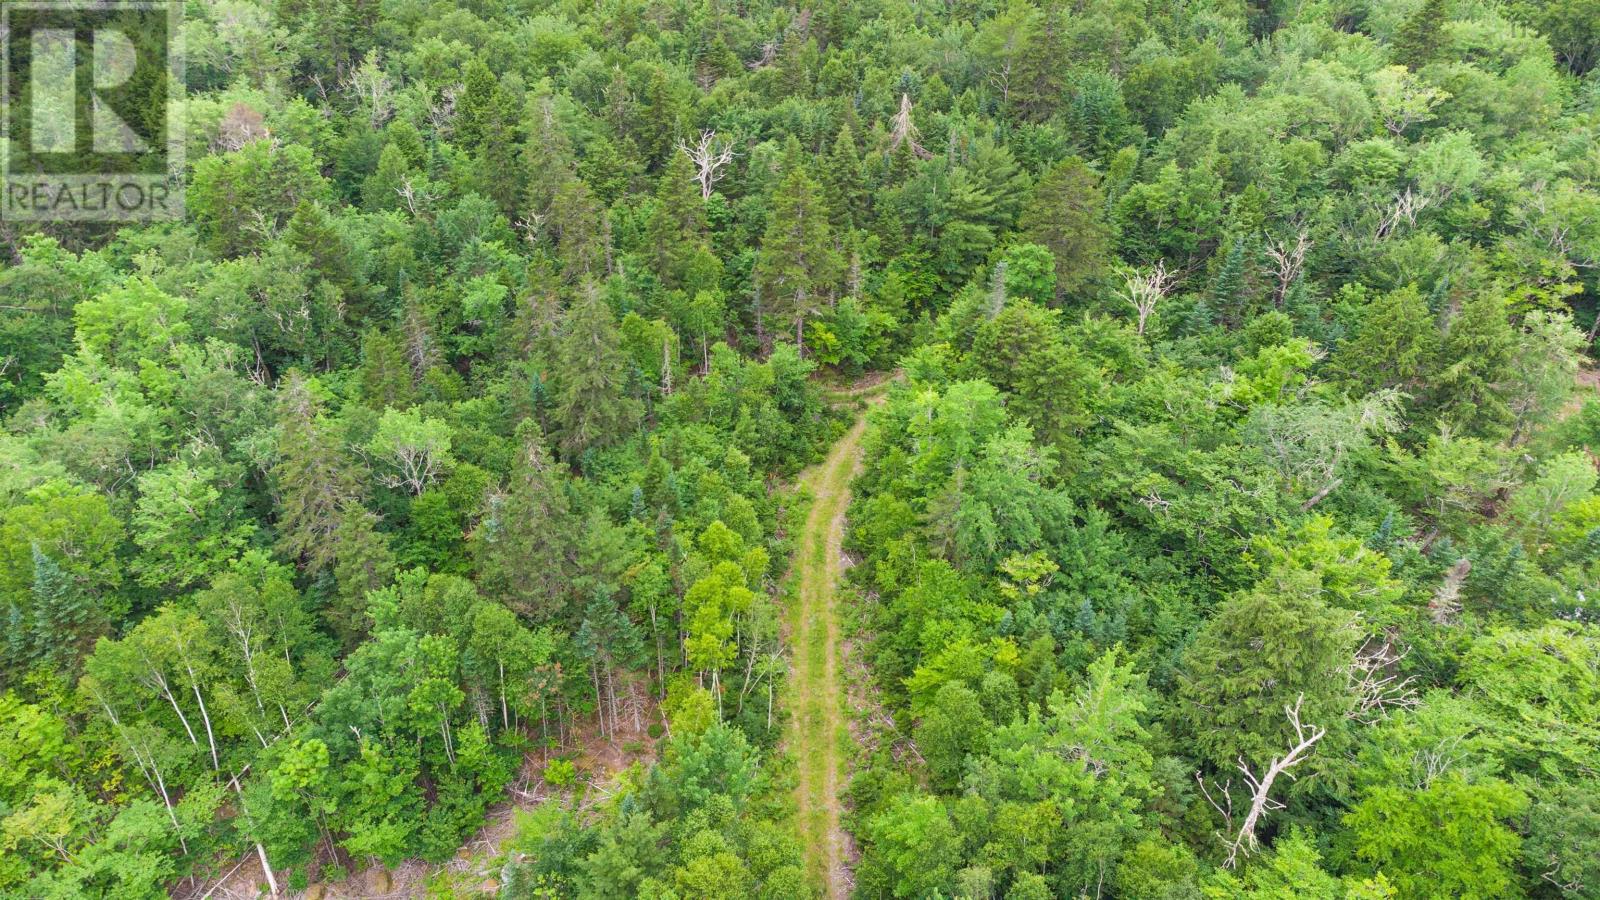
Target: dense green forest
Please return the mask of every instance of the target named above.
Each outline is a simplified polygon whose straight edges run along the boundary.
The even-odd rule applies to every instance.
[[[291,894],[627,898],[864,897],[1027,898],[1600,898],[1600,611],[1600,397],[1588,366],[1600,315],[1600,19],[1598,0],[816,0],[463,0],[190,0],[184,5],[187,217],[142,225],[0,223],[0,897],[52,898]],[[869,417],[846,537],[850,757],[841,795],[849,871],[819,877],[796,822],[784,621],[808,498],[792,485],[861,414]],[[838,389],[870,374],[887,379],[872,402]]]

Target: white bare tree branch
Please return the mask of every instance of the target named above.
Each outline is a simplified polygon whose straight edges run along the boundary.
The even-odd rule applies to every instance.
[[[1280,309],[1288,291],[1303,273],[1305,257],[1312,245],[1306,228],[1302,226],[1299,230],[1292,245],[1287,241],[1269,241],[1266,251],[1276,270],[1276,283],[1274,291],[1274,306]]]
[[[932,153],[924,148],[918,141],[920,134],[914,123],[912,115],[913,107],[908,93],[902,93],[899,110],[892,120],[891,139],[890,146],[891,150],[897,149],[904,143],[908,142],[911,150],[915,156],[924,160],[932,158]]]
[[[1346,716],[1362,724],[1373,724],[1386,718],[1391,709],[1416,708],[1421,704],[1413,686],[1414,676],[1401,677],[1396,667],[1409,653],[1411,648],[1398,649],[1387,636],[1374,636],[1368,638],[1357,651],[1347,672],[1350,689],[1357,699],[1356,705]]]
[[[723,170],[730,164],[736,155],[731,145],[721,140],[714,130],[702,130],[694,146],[679,141],[679,150],[685,154],[696,167],[696,179],[699,183],[703,200],[709,198],[716,182],[722,179],[725,174]]]
[[[394,83],[382,67],[378,50],[373,49],[366,57],[360,66],[352,70],[343,83],[344,88],[368,107],[369,124],[374,129],[381,128],[394,112]]]
[[[1123,299],[1133,307],[1137,316],[1137,334],[1144,335],[1148,321],[1160,301],[1165,298],[1176,281],[1176,273],[1167,271],[1164,260],[1159,260],[1148,273],[1131,272],[1126,280]]]
[[[1296,744],[1283,755],[1274,759],[1259,777],[1253,772],[1242,755],[1238,758],[1237,767],[1243,775],[1246,788],[1250,791],[1251,801],[1243,819],[1235,830],[1233,823],[1233,801],[1231,793],[1231,780],[1223,785],[1221,792],[1224,802],[1219,803],[1208,789],[1202,776],[1197,771],[1196,778],[1202,793],[1208,801],[1224,818],[1224,829],[1218,836],[1228,851],[1223,864],[1225,868],[1235,868],[1241,856],[1247,857],[1259,847],[1256,831],[1262,818],[1270,812],[1284,808],[1284,804],[1271,798],[1271,791],[1278,776],[1296,777],[1290,770],[1305,760],[1316,743],[1326,736],[1326,729],[1303,723],[1299,714],[1304,695],[1300,695],[1293,706],[1285,706],[1285,712],[1295,732]]]
[[[1404,192],[1395,196],[1389,209],[1383,216],[1376,233],[1376,238],[1381,240],[1391,235],[1403,224],[1408,227],[1415,226],[1417,217],[1422,211],[1433,203],[1433,197],[1418,193],[1408,186]]]

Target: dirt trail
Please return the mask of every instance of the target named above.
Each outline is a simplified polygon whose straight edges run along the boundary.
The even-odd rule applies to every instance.
[[[848,897],[850,884],[847,855],[848,839],[840,826],[841,794],[844,784],[845,745],[849,738],[843,704],[841,633],[836,590],[844,570],[842,551],[850,482],[860,465],[859,443],[867,423],[864,412],[823,461],[806,472],[800,482],[814,498],[795,551],[796,590],[788,618],[792,657],[789,692],[792,714],[788,744],[796,759],[798,771],[798,822],[809,874],[832,900]]]

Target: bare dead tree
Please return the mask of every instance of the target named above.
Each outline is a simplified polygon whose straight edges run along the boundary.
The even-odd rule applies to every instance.
[[[908,93],[902,93],[899,110],[892,121],[890,150],[895,150],[908,141],[911,151],[920,159],[931,159],[933,154],[927,150],[918,142],[919,132],[914,123],[912,115],[913,107]]]
[[[1419,194],[1408,186],[1405,191],[1395,196],[1389,209],[1382,218],[1375,236],[1381,240],[1391,235],[1403,224],[1408,227],[1415,226],[1417,217],[1423,210],[1432,204],[1433,198],[1424,194]]]
[[[1275,268],[1276,284],[1274,290],[1274,306],[1281,309],[1287,292],[1304,272],[1305,257],[1312,245],[1306,227],[1302,226],[1298,229],[1293,245],[1286,241],[1269,241],[1266,250],[1268,256],[1273,262]]]
[[[746,67],[750,70],[755,71],[772,64],[777,55],[778,45],[777,41],[770,41],[763,44],[761,48],[761,55],[756,59],[746,63]]]
[[[1148,273],[1131,272],[1125,283],[1124,299],[1135,309],[1137,317],[1137,335],[1144,335],[1150,317],[1161,300],[1165,298],[1176,281],[1176,273],[1168,271],[1163,260],[1159,260]]]
[[[217,149],[227,152],[234,152],[257,140],[270,139],[271,134],[262,114],[246,104],[239,102],[232,105],[219,123],[217,136],[213,144]]]
[[[1350,689],[1357,699],[1357,705],[1346,716],[1362,724],[1373,724],[1385,718],[1391,709],[1416,708],[1421,704],[1413,686],[1414,676],[1401,677],[1397,669],[1398,665],[1409,653],[1411,648],[1398,649],[1390,638],[1386,635],[1369,637],[1357,651],[1347,672]]]
[[[1236,830],[1233,825],[1233,799],[1230,791],[1231,781],[1224,783],[1221,792],[1224,802],[1217,802],[1198,771],[1195,776],[1203,796],[1224,817],[1224,830],[1217,835],[1228,851],[1223,864],[1225,868],[1234,868],[1242,855],[1247,857],[1259,847],[1256,830],[1262,818],[1270,812],[1284,808],[1284,804],[1271,798],[1272,787],[1279,776],[1296,777],[1290,770],[1306,759],[1309,752],[1326,734],[1326,729],[1301,723],[1300,708],[1304,694],[1298,696],[1293,706],[1285,706],[1285,711],[1296,736],[1296,744],[1282,756],[1273,759],[1263,774],[1257,777],[1241,754],[1237,766],[1251,795],[1250,805]]]
[[[429,124],[434,131],[440,133],[448,131],[454,121],[458,99],[464,89],[464,85],[458,83],[445,86],[440,90],[439,99],[435,102],[430,103],[427,116]]]
[[[1000,260],[996,264],[991,277],[987,314],[987,318],[992,319],[999,315],[1004,308],[1008,299],[1005,281],[1007,266],[1005,260]]]
[[[1438,779],[1455,767],[1461,760],[1462,755],[1457,753],[1458,745],[1463,741],[1463,735],[1457,734],[1443,739],[1433,746],[1415,751],[1412,757],[1412,786],[1418,791],[1425,791]]]
[[[544,225],[548,218],[548,214],[541,214],[530,211],[525,217],[518,219],[512,223],[514,228],[523,234],[525,240],[531,245],[536,245]]]
[[[1463,585],[1471,569],[1471,561],[1463,557],[1448,570],[1442,583],[1428,603],[1430,618],[1437,625],[1448,625],[1460,609],[1459,596]]]
[[[395,189],[397,194],[402,198],[413,217],[421,217],[428,203],[434,199],[433,195],[427,191],[425,185],[414,184],[411,176],[407,175],[402,180],[401,186]]]
[[[1583,269],[1596,267],[1600,262],[1592,253],[1583,252],[1581,243],[1576,236],[1582,234],[1593,223],[1593,214],[1579,216],[1570,204],[1564,206],[1558,213],[1550,208],[1550,195],[1548,181],[1541,179],[1530,186],[1528,193],[1529,202],[1518,207],[1516,214],[1519,224],[1525,231],[1545,244],[1552,252],[1568,261],[1573,267]]]
[[[724,177],[724,170],[732,161],[736,155],[732,146],[721,140],[715,131],[707,129],[701,132],[694,146],[690,146],[686,142],[680,141],[678,147],[691,161],[696,166],[696,179],[699,183],[703,200],[709,198],[716,182]]]
[[[368,106],[369,125],[374,129],[381,128],[393,114],[394,104],[393,100],[394,84],[386,71],[382,68],[378,50],[370,51],[360,66],[353,69],[344,81],[344,88]]]

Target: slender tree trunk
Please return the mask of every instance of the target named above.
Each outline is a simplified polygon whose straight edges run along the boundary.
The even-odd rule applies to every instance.
[[[499,675],[499,694],[502,717],[502,725],[503,729],[510,729],[506,696],[504,668],[503,661],[497,660],[497,664]]]
[[[220,762],[211,721],[193,669],[186,664],[186,668],[191,678],[191,686],[197,701],[208,737],[208,743],[215,770],[220,771]]]
[[[447,710],[441,705],[441,731],[447,758],[453,768],[456,762],[453,750],[453,745]]]
[[[259,858],[262,870],[268,882],[270,894],[275,897],[281,892],[267,854],[264,847],[259,840],[254,840],[254,845]],[[230,776],[231,787],[235,792],[240,811],[249,823],[250,819],[250,814],[237,776]]]
[[[591,671],[594,694],[596,701],[597,720],[599,725],[601,736],[605,736],[605,715],[597,661],[591,661]]]
[[[655,603],[651,603],[649,610],[651,625],[651,630],[654,637],[657,653],[657,665],[658,687],[664,700],[665,692],[664,659],[664,647],[657,616],[657,607]]]
[[[193,745],[199,747],[196,735],[176,699],[164,677],[160,677],[159,682],[160,694],[165,697],[177,714]]]

